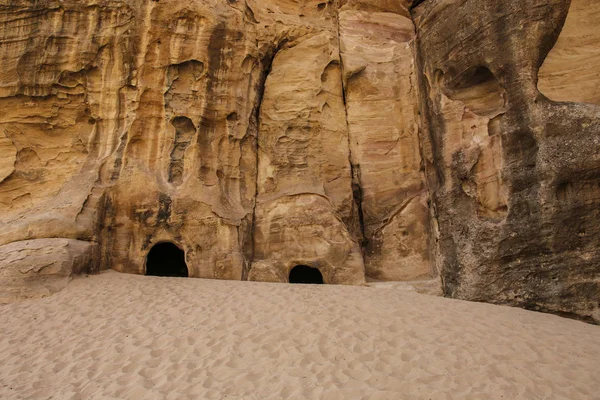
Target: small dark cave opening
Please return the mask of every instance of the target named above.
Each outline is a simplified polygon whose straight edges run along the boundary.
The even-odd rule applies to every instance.
[[[184,251],[172,243],[166,242],[155,244],[148,254],[146,262],[146,275],[151,276],[174,277],[188,277],[189,275],[188,269],[185,260],[185,255]]]
[[[324,283],[322,274],[317,268],[313,268],[305,265],[298,265],[290,271],[289,279],[289,283],[306,284],[322,284]]]

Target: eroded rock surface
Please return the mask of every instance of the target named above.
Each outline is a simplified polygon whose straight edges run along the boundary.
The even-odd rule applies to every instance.
[[[55,293],[63,289],[75,274],[94,272],[94,260],[98,258],[99,246],[95,243],[66,239],[37,239],[10,243],[0,246],[0,304],[12,302],[16,299],[23,299],[39,297]]]
[[[600,268],[598,213],[600,209],[598,71],[597,1],[563,0],[525,2],[470,0],[389,1],[385,0],[215,0],[183,2],[175,0],[44,0],[0,2],[0,245],[5,252],[2,271],[14,271],[10,247],[45,240],[89,244],[92,249],[25,252],[18,265],[36,266],[44,256],[66,262],[64,271],[79,271],[79,254],[93,254],[85,269],[109,269],[144,274],[149,251],[158,243],[171,242],[184,251],[189,277],[287,282],[291,270],[299,264],[319,269],[325,283],[348,284],[394,280],[427,282],[427,287],[441,282],[446,296],[511,304],[598,320]]]
[[[600,69],[596,66],[600,65],[600,30],[598,24],[600,20],[600,0],[572,0],[566,20],[556,43],[546,58],[539,72],[538,89],[551,100],[557,101],[590,103],[600,106]]]
[[[509,304],[600,321],[600,231],[597,222],[600,206],[600,108],[591,105],[550,101],[537,90],[538,69],[557,39],[569,10],[569,1],[560,0],[525,2],[474,0],[458,2],[447,0],[427,0],[412,10],[419,40],[419,55],[422,68],[424,147],[438,228],[437,255],[446,295],[465,299]],[[579,59],[564,61],[562,69],[566,70]],[[577,2],[573,2],[573,12],[579,13]],[[597,87],[598,80],[585,83]]]
[[[344,77],[343,81],[345,92],[354,189],[360,208],[362,226],[365,242],[365,260],[367,277],[381,280],[412,280],[432,277],[433,273],[428,251],[429,212],[427,204],[428,200],[419,146],[418,97],[414,52],[414,25],[403,8],[391,7],[383,8],[383,3],[374,11],[359,2],[351,2],[340,9],[340,40]]]

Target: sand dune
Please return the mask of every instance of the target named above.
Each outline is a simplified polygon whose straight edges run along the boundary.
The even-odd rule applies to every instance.
[[[445,299],[389,288],[290,285],[146,277],[107,272],[98,276],[75,279],[63,292],[48,298],[0,306],[0,399],[410,399],[600,399],[600,327],[558,317],[504,307]]]

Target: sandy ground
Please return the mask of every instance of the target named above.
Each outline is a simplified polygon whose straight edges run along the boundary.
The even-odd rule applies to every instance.
[[[509,308],[444,299],[390,288],[291,285],[144,277],[107,272],[95,277],[75,279],[65,291],[48,298],[0,306],[0,399],[405,399],[600,399],[600,327],[558,317]]]

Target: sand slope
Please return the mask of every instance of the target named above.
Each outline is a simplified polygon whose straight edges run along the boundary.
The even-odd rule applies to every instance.
[[[596,399],[600,398],[600,327],[566,319],[516,309],[437,298],[395,289],[381,288],[271,284],[146,277],[107,272],[93,277],[76,279],[64,291],[52,297],[0,307],[0,399],[174,399]]]

